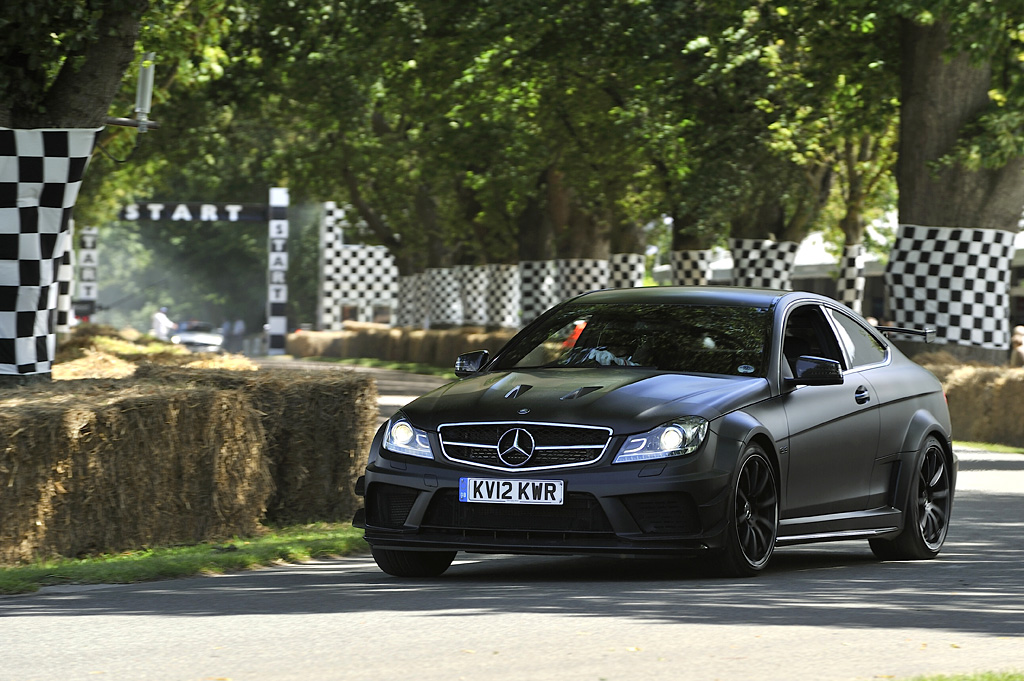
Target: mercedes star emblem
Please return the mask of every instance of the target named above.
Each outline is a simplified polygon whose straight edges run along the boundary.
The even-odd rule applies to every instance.
[[[535,443],[533,437],[527,430],[520,428],[508,429],[498,440],[498,457],[506,466],[517,467],[526,463],[534,453]]]

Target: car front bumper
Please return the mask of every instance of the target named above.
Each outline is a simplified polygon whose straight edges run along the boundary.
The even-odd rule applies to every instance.
[[[482,553],[551,554],[693,554],[723,546],[732,467],[714,465],[722,444],[713,433],[694,456],[614,465],[605,460],[582,468],[561,468],[527,474],[485,469],[399,455],[382,450],[378,433],[366,473],[357,484],[357,492],[364,496],[365,505],[352,522],[365,530],[365,539],[373,547],[431,550],[457,550]],[[564,480],[564,502],[558,506],[523,504],[459,502],[459,486],[461,477],[479,477]],[[726,449],[739,451],[741,443],[726,443]]]

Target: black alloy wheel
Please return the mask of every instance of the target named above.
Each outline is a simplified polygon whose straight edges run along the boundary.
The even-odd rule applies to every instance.
[[[725,576],[754,576],[766,567],[773,553],[778,533],[779,519],[779,499],[774,468],[760,446],[752,444],[747,449],[741,459],[731,499],[730,516],[725,547],[712,557],[712,568],[719,574]]]
[[[874,555],[883,560],[925,560],[937,556],[945,540],[952,506],[952,480],[946,453],[937,437],[929,436],[921,447],[916,476],[909,489],[907,503],[904,509],[904,529],[893,540],[873,539],[869,543]]]

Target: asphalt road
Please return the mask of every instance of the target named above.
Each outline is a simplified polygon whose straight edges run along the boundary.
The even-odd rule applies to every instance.
[[[961,451],[962,469],[953,521],[944,551],[936,561],[879,564],[862,541],[780,549],[767,572],[754,579],[707,579],[684,563],[670,560],[464,556],[442,577],[423,581],[398,580],[382,574],[366,556],[227,575],[133,585],[49,588],[35,595],[0,598],[0,681],[103,679],[147,680],[472,679],[686,679],[736,681],[881,679],[990,670],[1024,670],[1024,456]],[[401,398],[405,394],[401,384],[383,393]]]

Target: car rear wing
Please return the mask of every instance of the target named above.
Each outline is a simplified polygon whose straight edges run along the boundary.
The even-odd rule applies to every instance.
[[[885,326],[875,327],[880,332],[887,335],[891,333],[898,333],[924,337],[926,343],[931,343],[935,341],[936,331],[934,328],[930,329],[915,329],[900,327]]]

